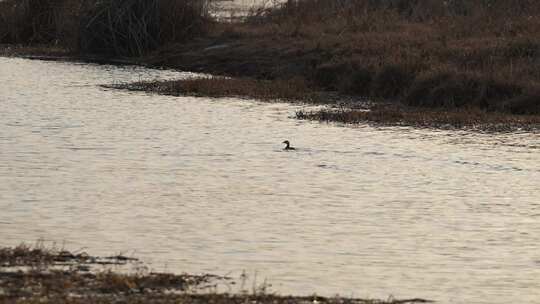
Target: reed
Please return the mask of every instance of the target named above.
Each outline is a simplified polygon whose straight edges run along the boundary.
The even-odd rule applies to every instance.
[[[207,29],[209,18],[208,12],[209,8],[208,0],[41,0],[7,0],[0,2],[0,43],[13,44],[49,44],[61,45],[79,52],[107,54],[117,56],[140,56],[165,44],[184,41],[194,36],[204,33]]]
[[[30,44],[54,42],[62,34],[60,29],[56,24],[70,19],[66,10],[68,1],[62,2],[54,0],[20,0],[22,1],[9,0],[0,2],[0,24],[3,24],[0,28],[0,42],[13,44],[24,43]]]
[[[83,52],[128,56],[140,56],[168,43],[184,41],[189,38],[204,33],[208,15],[207,0],[185,0],[181,1],[175,0],[108,0],[97,2],[82,19],[80,45]]]

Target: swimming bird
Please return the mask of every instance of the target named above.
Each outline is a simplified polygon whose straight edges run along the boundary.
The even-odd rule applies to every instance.
[[[284,143],[282,144],[286,144],[286,147],[282,150],[296,150],[295,148],[290,146],[290,142],[287,140],[286,140],[282,142]]]

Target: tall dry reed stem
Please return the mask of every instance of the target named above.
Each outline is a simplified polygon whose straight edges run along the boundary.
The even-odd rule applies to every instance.
[[[192,37],[203,34],[207,29],[209,14],[209,0],[49,0],[8,0],[0,2],[0,43],[21,44],[58,44],[77,51],[129,56],[139,56],[162,45],[173,42],[179,42]]]

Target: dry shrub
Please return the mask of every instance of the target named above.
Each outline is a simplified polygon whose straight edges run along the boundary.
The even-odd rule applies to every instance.
[[[453,108],[468,107],[477,107],[487,109],[501,109],[497,105],[504,100],[518,96],[524,92],[525,88],[517,84],[492,79],[477,75],[463,74],[447,71],[439,71],[425,74],[418,77],[412,85],[405,99],[406,104],[413,106]]]
[[[476,103],[479,107],[488,109],[489,110],[500,110],[499,104],[504,101],[510,99],[520,96],[529,89],[523,85],[506,81],[490,79],[488,79],[483,82],[481,96],[477,103]]]
[[[401,96],[407,91],[414,80],[416,76],[416,71],[412,67],[396,65],[389,65],[381,68],[375,76],[372,83],[371,90],[373,95],[382,98],[393,98]]]
[[[272,9],[266,9],[263,14],[258,14],[254,24],[273,25],[273,30],[279,33],[299,36],[317,33],[325,33],[362,32],[388,30],[399,28],[401,23],[419,22],[426,23],[445,29],[445,36],[452,37],[465,37],[473,35],[497,34],[518,36],[522,33],[537,33],[540,28],[540,19],[535,17],[540,13],[540,2],[531,0],[487,0],[483,1],[469,0],[366,0],[290,0]]]
[[[289,0],[276,8],[268,11],[265,16],[258,16],[255,23],[265,26],[273,25],[271,28],[273,32],[285,35],[292,36],[316,37],[322,34],[339,34],[349,31],[353,32],[364,31],[369,31],[394,28],[397,20],[397,16],[394,9],[381,9],[375,10],[372,6],[377,6],[374,1],[362,0],[358,1],[344,0]]]
[[[452,75],[448,73],[442,73],[419,77],[413,84],[405,100],[410,105],[430,107],[438,107],[451,108],[462,107],[466,105],[472,106],[479,99],[482,90],[480,82],[466,75]]]
[[[326,63],[316,68],[315,72],[313,76],[313,80],[316,85],[327,90],[338,90],[344,81],[349,78],[351,73],[353,73],[354,69],[349,63]]]
[[[522,115],[527,114],[540,114],[540,95],[525,95],[517,97],[508,100],[498,105],[501,110],[514,114]]]
[[[428,98],[426,101],[432,107],[455,108],[474,105],[477,100],[479,100],[481,92],[481,83],[473,79],[466,77],[454,77],[432,89]]]
[[[370,89],[374,74],[370,69],[361,67],[352,62],[344,62],[342,63],[329,63],[323,64],[316,68],[312,80],[315,86],[328,90],[337,91],[348,94],[362,95],[366,96],[370,94]]]
[[[370,89],[372,84],[373,78],[373,73],[370,69],[362,68],[357,67],[350,75],[350,76],[345,82],[341,90],[346,93],[351,94],[362,96],[368,96],[371,94]]]
[[[407,104],[413,106],[430,106],[429,98],[431,94],[432,89],[439,86],[444,83],[448,81],[452,77],[449,73],[443,72],[439,72],[435,73],[431,73],[426,75],[421,75],[415,79],[405,99],[404,99]]]

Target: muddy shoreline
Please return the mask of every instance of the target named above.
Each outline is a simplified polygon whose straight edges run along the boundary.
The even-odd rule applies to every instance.
[[[372,303],[389,304],[426,303],[430,301],[421,298],[380,300],[336,297],[329,298],[317,296],[282,296],[267,292],[265,285],[249,291],[244,290],[234,293],[221,293],[216,291],[216,284],[223,283],[233,287],[236,283],[232,278],[208,274],[198,275],[149,272],[138,259],[121,255],[105,257],[95,257],[84,252],[74,253],[60,248],[46,248],[41,245],[34,246],[21,245],[14,247],[0,247],[0,303],[155,303],[220,303],[224,304],[237,303],[288,303],[357,304]],[[114,268],[97,268],[97,266],[114,266]]]

